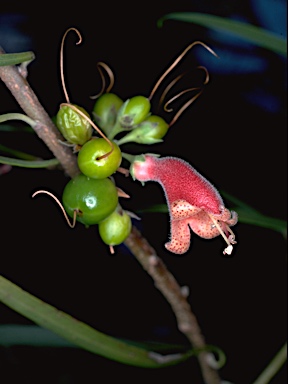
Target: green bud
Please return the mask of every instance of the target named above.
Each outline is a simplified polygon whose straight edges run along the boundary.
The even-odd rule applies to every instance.
[[[67,141],[73,144],[77,145],[82,145],[87,142],[91,138],[92,134],[92,127],[90,123],[84,117],[77,113],[74,109],[69,106],[63,105],[59,110],[56,116],[56,124],[59,130]],[[89,115],[83,108],[76,105],[73,105],[82,112],[89,118]]]
[[[94,106],[92,114],[93,114],[95,121],[107,136],[109,134],[113,127],[116,121],[118,111],[123,104],[123,100],[115,94],[111,93],[103,93],[97,100]]]
[[[150,115],[141,123],[118,141],[118,146],[128,142],[134,142],[142,144],[152,144],[164,141],[162,139],[168,131],[169,125],[164,119],[159,116],[155,115]]]
[[[149,99],[143,96],[136,96],[127,100],[119,111],[118,116],[118,120],[121,126],[126,129],[129,129],[145,120],[149,113],[151,106]]]

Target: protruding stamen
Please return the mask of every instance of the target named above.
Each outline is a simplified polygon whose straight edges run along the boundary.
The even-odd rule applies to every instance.
[[[223,254],[225,255],[226,254],[231,255],[231,254],[233,250],[233,246],[230,244],[229,246],[224,249]]]
[[[229,254],[230,255],[232,253],[233,247],[230,241],[225,234],[218,222],[212,215],[208,214],[211,219],[213,222],[215,226],[218,230],[224,239],[228,246],[228,247],[224,249],[223,253],[225,254]],[[228,229],[228,226],[227,227]]]
[[[231,228],[227,225],[227,229],[230,233],[229,237],[228,238],[231,243],[232,244],[236,244],[237,242],[235,240],[235,235]]]

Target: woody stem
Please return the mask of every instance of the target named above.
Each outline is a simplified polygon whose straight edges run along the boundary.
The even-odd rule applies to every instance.
[[[125,242],[126,245],[135,256],[138,261],[154,281],[156,287],[164,296],[171,306],[177,320],[179,330],[187,337],[193,347],[197,349],[205,349],[206,343],[196,318],[179,285],[172,274],[168,270],[162,260],[157,256],[155,251],[137,229],[133,227],[132,232]],[[203,379],[206,384],[220,384],[221,381],[217,371],[208,364],[209,354],[206,350],[198,354],[198,360],[201,368]]]

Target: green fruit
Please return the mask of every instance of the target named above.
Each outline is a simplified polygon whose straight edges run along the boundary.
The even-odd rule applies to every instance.
[[[127,129],[132,127],[142,122],[148,115],[150,111],[151,105],[149,99],[141,95],[133,97],[125,102],[122,107],[119,111],[118,116],[119,121],[121,126]]]
[[[61,107],[56,116],[56,124],[59,130],[67,141],[73,144],[78,145],[82,145],[90,139],[92,135],[92,127],[90,123],[82,116],[75,111],[75,110],[70,107],[65,105]],[[73,105],[88,117],[90,116],[83,108],[76,105]]]
[[[113,182],[109,179],[92,179],[82,174],[79,174],[68,182],[64,189],[62,197],[63,205],[68,215],[73,218],[75,210],[77,213],[77,221],[89,226],[99,223],[110,215],[114,211],[118,204],[118,192]]]
[[[98,98],[95,104],[92,112],[96,122],[106,135],[108,135],[116,122],[117,114],[120,108],[123,104],[123,100],[119,98],[116,94],[110,93],[105,93]]]
[[[111,175],[118,169],[120,165],[122,160],[122,156],[121,151],[118,145],[114,142],[112,142],[113,147],[113,151],[107,157],[100,158],[111,151],[111,147],[107,141],[103,138],[96,138],[92,139],[83,145],[78,154],[78,165],[81,172],[87,176],[92,178],[99,179],[105,178]]]
[[[100,236],[104,243],[111,246],[118,245],[122,243],[129,235],[131,231],[132,225],[131,219],[129,215],[119,207],[109,216],[98,225],[99,231]]]

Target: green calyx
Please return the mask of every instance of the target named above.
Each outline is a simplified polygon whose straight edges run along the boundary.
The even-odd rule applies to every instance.
[[[145,154],[140,154],[142,155],[138,155],[134,156],[133,161],[131,161],[131,163],[129,171],[131,176],[134,181],[136,180],[136,178],[134,172],[134,163],[137,162],[145,162]],[[144,182],[142,182],[141,183],[144,187]]]
[[[128,142],[135,142],[141,144],[153,144],[158,143],[163,141],[162,139],[168,131],[169,125],[164,119],[159,116],[155,115],[150,115],[141,123],[131,131],[128,133],[118,141],[118,146]]]
[[[109,216],[98,225],[99,231],[100,236],[104,243],[110,246],[118,245],[122,243],[129,235],[131,231],[132,226],[131,217],[118,205],[117,209]]]
[[[146,157],[145,156],[147,155],[156,157],[160,157],[160,155],[159,154],[147,153],[145,154],[144,154],[133,156],[134,157],[129,159],[129,160],[131,163],[129,171],[131,176],[134,181],[139,179],[135,177],[135,170],[134,172],[135,163],[144,162],[146,161]],[[141,183],[143,187],[145,183],[144,182],[139,180]]]
[[[87,142],[91,138],[92,134],[92,127],[88,120],[79,114],[72,108],[64,104],[59,110],[56,116],[56,124],[59,130],[67,141],[72,144],[77,145],[82,145]],[[77,108],[89,118],[89,114],[82,108],[74,104],[72,105]]]
[[[118,192],[116,187],[112,181],[108,178],[102,179],[93,179],[81,174],[79,174],[68,182],[63,191],[62,200],[65,210],[69,216],[73,218],[76,210],[76,220],[88,226],[97,224],[109,216],[116,208],[118,204]]]
[[[92,113],[96,123],[103,131],[107,135],[109,135],[116,122],[117,114],[119,110],[123,104],[123,100],[115,94],[111,93],[105,93],[99,97],[94,105]]]

